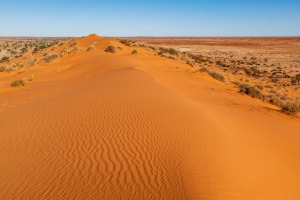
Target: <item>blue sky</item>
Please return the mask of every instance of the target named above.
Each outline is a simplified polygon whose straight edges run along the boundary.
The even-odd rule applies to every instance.
[[[0,36],[82,36],[94,33],[105,36],[300,36],[300,0],[213,0],[139,0],[83,0],[85,1],[71,0],[0,0],[0,17],[1,21],[0,32]]]

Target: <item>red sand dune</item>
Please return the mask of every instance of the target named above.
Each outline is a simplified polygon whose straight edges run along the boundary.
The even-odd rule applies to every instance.
[[[1,81],[8,82],[34,73],[35,80],[24,87],[15,89],[7,88],[0,90],[0,199],[229,199],[300,199],[300,120],[278,112],[275,108],[265,103],[237,93],[236,89],[220,83],[205,75],[192,73],[186,64],[157,57],[139,48],[140,55],[131,55],[131,48],[123,45],[112,39],[93,36],[77,39],[81,47],[95,44],[96,49],[90,52],[83,52],[65,57],[52,64],[29,69],[21,74],[1,75]],[[120,46],[124,49],[115,55],[103,51],[109,43]]]

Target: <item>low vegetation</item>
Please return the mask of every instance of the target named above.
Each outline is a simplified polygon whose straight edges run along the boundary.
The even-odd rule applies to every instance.
[[[160,52],[161,53],[165,53],[173,55],[178,55],[179,52],[176,50],[172,48],[167,48],[161,47],[159,48]]]
[[[129,40],[125,39],[121,39],[120,41],[119,39],[119,42],[127,46],[131,46],[136,42]]]
[[[11,87],[18,87],[25,86],[25,81],[21,79],[17,80],[16,80],[11,83]]]
[[[9,57],[5,56],[0,60],[0,63],[8,62],[9,61]]]
[[[280,106],[283,111],[293,114],[300,113],[300,100],[298,99],[294,100],[296,101],[288,102],[281,104],[281,106]]]
[[[56,54],[51,54],[53,55],[46,56],[46,58],[44,58],[45,62],[50,63],[59,58],[60,56]]]
[[[111,53],[116,53],[117,52],[117,48],[115,46],[109,45],[106,49],[105,51]]]
[[[213,77],[215,79],[221,82],[225,82],[226,81],[225,77],[221,74],[215,71],[208,71],[209,75]]]
[[[132,52],[132,54],[137,54],[138,52],[135,48]]]
[[[238,84],[238,85],[240,89],[240,92],[248,95],[254,98],[259,98],[257,99],[265,100],[265,95],[263,95],[261,91],[256,87],[245,83],[242,83]]]

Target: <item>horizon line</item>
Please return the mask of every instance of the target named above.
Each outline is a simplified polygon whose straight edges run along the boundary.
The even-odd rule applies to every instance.
[[[229,36],[187,36],[145,36],[142,35],[138,36],[109,36],[99,35],[97,34],[98,36],[114,38],[156,38],[268,38],[273,37],[271,38],[278,37],[276,38],[280,37],[291,38],[291,37],[295,38],[296,37],[300,37],[300,35],[285,36],[285,35],[280,36],[276,35],[270,35],[252,36],[233,36],[235,35]],[[83,36],[0,36],[0,38],[76,38],[85,37],[89,35],[85,35]]]

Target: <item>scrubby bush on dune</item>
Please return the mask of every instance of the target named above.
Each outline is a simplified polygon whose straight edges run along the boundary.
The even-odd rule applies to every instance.
[[[263,100],[265,99],[265,97],[261,92],[259,89],[254,86],[248,84],[242,83],[243,84],[238,84],[239,88],[240,88],[240,92],[248,95],[254,98],[257,98]]]
[[[72,42],[70,45],[70,47],[74,47],[79,43],[75,42]]]
[[[11,72],[15,71],[15,68],[12,66],[1,66],[0,68],[0,72]]]
[[[213,77],[215,79],[222,82],[225,82],[225,77],[221,74],[217,72],[213,71],[208,71],[209,75]]]
[[[106,49],[105,51],[111,53],[116,53],[117,49],[117,48],[111,45],[109,45]]]
[[[291,84],[294,85],[298,84],[299,86],[300,82],[300,74],[297,74],[297,75],[291,78]]]
[[[59,55],[55,54],[51,54],[53,55],[50,55],[43,59],[48,63],[50,63],[59,58]]]
[[[138,52],[135,48],[132,52],[132,54],[137,54]]]
[[[205,62],[208,60],[206,59],[201,55],[195,55],[188,52],[186,54],[197,63],[202,64],[200,63]]]
[[[0,72],[2,72],[6,71],[6,66],[1,66],[0,68]]]
[[[172,48],[169,48],[169,53],[173,55],[177,55],[178,53],[179,52]]]
[[[92,51],[94,48],[91,46],[90,46],[85,50],[88,51]]]
[[[21,79],[17,80],[11,83],[11,87],[18,87],[25,86],[25,81]]]
[[[119,40],[119,42],[127,46],[131,46],[131,43],[135,43],[134,42],[129,40],[123,39],[125,40]]]
[[[65,47],[62,51],[61,49],[60,56],[62,57],[66,55],[67,53],[68,55],[68,52],[66,48]]]
[[[220,60],[217,60],[216,63],[218,66],[225,67],[229,67],[227,65]]]
[[[186,63],[186,64],[192,66],[190,67],[194,67],[194,63],[192,63],[192,62],[188,60]]]
[[[282,103],[280,107],[281,107],[282,110],[293,114],[300,113],[300,99],[297,99],[297,100],[290,102]]]
[[[0,61],[0,63],[7,62],[9,61],[9,57],[5,57],[7,56],[3,57]]]
[[[179,52],[172,48],[167,48],[161,47],[159,48],[160,52],[164,53],[168,53],[172,55],[177,55]]]

